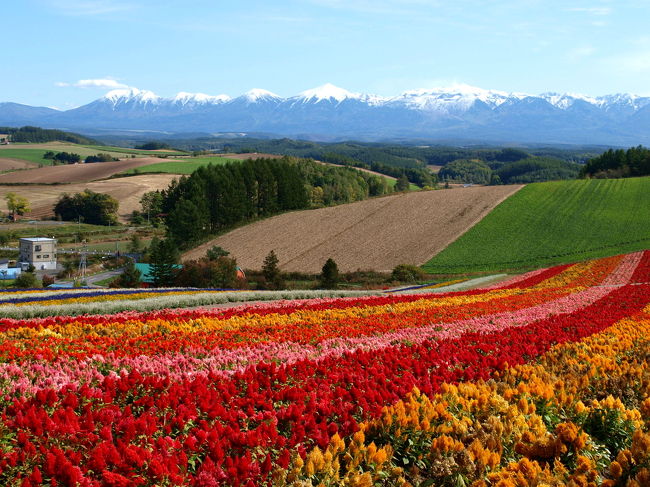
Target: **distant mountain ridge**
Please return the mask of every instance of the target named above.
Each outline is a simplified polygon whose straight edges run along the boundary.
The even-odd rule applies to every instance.
[[[261,133],[318,140],[341,139],[380,140],[404,138],[478,140],[497,142],[520,142],[631,145],[650,143],[650,98],[629,94],[618,94],[595,97],[576,94],[546,93],[535,95],[489,90],[463,85],[437,89],[408,91],[393,97],[354,93],[330,84],[325,85],[285,98],[261,89],[251,90],[238,97],[182,92],[171,98],[163,98],[149,91],[132,88],[114,90],[86,105],[66,111],[8,103],[0,103],[0,125],[36,125],[77,130],[143,130],[177,132],[222,132]]]

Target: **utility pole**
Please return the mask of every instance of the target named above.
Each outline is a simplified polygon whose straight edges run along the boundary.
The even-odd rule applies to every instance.
[[[86,277],[87,261],[87,253],[88,249],[85,239],[83,242],[83,246],[81,250],[79,266],[78,274],[80,275],[80,282],[84,282]]]

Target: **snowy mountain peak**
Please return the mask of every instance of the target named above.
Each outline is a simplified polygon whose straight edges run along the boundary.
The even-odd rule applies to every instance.
[[[260,100],[271,99],[280,99],[279,96],[269,91],[262,89],[256,88],[250,90],[243,95],[242,96],[248,100],[246,101],[252,102],[256,102]]]
[[[179,92],[172,100],[173,104],[178,104],[183,106],[187,105],[214,104],[223,103],[231,100],[230,96],[223,94],[214,96],[201,93],[197,93]]]
[[[318,102],[326,100],[341,102],[346,99],[352,98],[353,99],[360,99],[361,95],[353,93],[329,83],[327,83],[321,86],[301,92],[296,98],[302,99],[305,102]]]
[[[566,109],[570,107],[578,100],[584,101],[591,104],[598,106],[602,104],[600,100],[596,98],[574,93],[561,93],[550,92],[539,95],[539,97],[545,100],[552,105],[561,109]]]
[[[137,102],[145,104],[148,103],[157,103],[163,99],[151,91],[144,90],[140,90],[136,88],[126,88],[113,90],[102,97],[102,100],[111,102],[115,105],[120,103]]]
[[[448,87],[440,87],[407,91],[391,99],[391,102],[403,104],[411,108],[416,109],[439,111],[445,113],[460,111],[465,111],[472,107],[476,101],[480,101],[492,107],[498,106],[510,99],[514,98],[519,99],[526,97],[527,95],[515,93],[511,94],[501,91],[484,89],[465,84],[455,84]]]

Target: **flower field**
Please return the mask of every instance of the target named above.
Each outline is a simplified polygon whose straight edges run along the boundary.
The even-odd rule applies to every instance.
[[[2,389],[0,432],[0,485],[111,486],[400,485],[542,486],[547,485],[650,485],[650,251],[534,271],[487,288],[461,292],[313,298],[248,305],[226,309],[154,309],[75,316],[71,314],[0,318],[0,382]],[[3,303],[19,296],[4,294]]]

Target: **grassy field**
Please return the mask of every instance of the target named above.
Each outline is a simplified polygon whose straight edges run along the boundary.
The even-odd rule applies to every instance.
[[[182,151],[168,150],[170,151],[164,150],[154,151],[128,148],[116,147],[98,146],[84,145],[83,147],[99,152],[110,152],[120,154],[133,154],[141,156],[184,156],[189,154]]]
[[[200,167],[210,164],[218,165],[230,162],[242,162],[237,160],[221,157],[200,157],[198,158],[169,160],[164,162],[157,163],[137,168],[131,169],[122,173],[130,175],[148,173],[190,174]]]
[[[16,148],[14,145],[11,149],[5,148],[0,149],[0,157],[4,158],[19,159],[36,164],[51,165],[52,161],[43,158],[43,155],[49,150],[43,149]]]
[[[107,153],[116,158],[123,158],[130,155],[141,156],[151,156],[156,157],[186,155],[182,152],[172,151],[150,151],[121,148],[117,147],[76,145],[71,143],[51,142],[52,143],[34,144],[12,144],[8,146],[0,146],[0,158],[8,158],[25,160],[37,164],[48,165],[52,165],[52,160],[44,159],[43,156],[47,151],[60,152],[69,152],[79,154],[83,158],[100,153]]]
[[[650,248],[650,177],[612,180],[579,180],[530,184],[503,202],[482,220],[425,265],[423,269],[430,273],[460,273],[532,268],[612,255]]]

